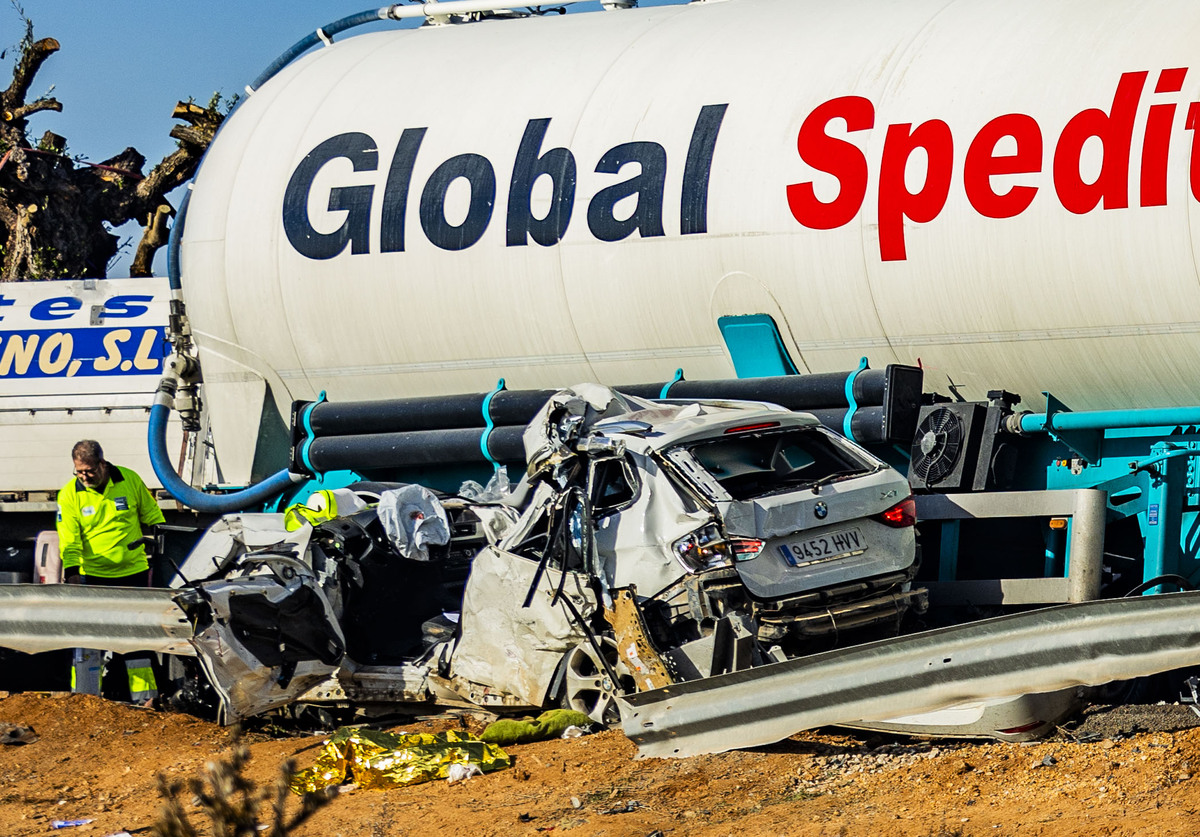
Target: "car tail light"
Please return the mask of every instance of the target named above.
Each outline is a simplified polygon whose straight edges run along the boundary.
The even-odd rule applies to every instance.
[[[757,557],[765,549],[766,542],[758,539],[744,538],[738,538],[734,537],[727,540],[730,550],[733,554],[736,561],[746,561]]]
[[[736,561],[746,561],[757,557],[764,550],[766,543],[762,540],[736,537],[723,538],[719,529],[715,524],[709,524],[673,542],[672,547],[678,559],[685,569],[691,572],[698,572],[710,569],[729,566]]]
[[[886,525],[896,528],[900,528],[914,525],[917,521],[915,500],[910,496],[878,515],[877,518]]]

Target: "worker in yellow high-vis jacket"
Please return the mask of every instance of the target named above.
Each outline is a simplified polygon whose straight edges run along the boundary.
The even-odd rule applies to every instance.
[[[65,575],[69,582],[108,586],[149,587],[150,575],[146,551],[141,542],[144,527],[163,523],[164,517],[140,477],[132,470],[106,462],[100,443],[93,440],[81,440],[72,450],[75,477],[58,492],[57,530]],[[125,655],[131,701],[140,703],[158,696],[149,653]],[[99,694],[100,653],[89,649],[76,649],[72,678],[72,690]]]

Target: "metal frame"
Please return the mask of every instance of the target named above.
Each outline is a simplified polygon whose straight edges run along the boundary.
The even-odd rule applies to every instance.
[[[915,496],[918,519],[922,521],[945,521],[950,524],[943,528],[943,570],[940,581],[927,584],[932,604],[993,604],[1016,605],[1091,601],[1099,596],[1107,510],[1107,493],[1098,489],[1057,490],[927,495]],[[947,545],[945,538],[956,533],[956,522],[965,518],[1069,517],[1067,545],[1067,572],[1064,578],[1004,578],[964,581],[951,580],[957,544]]]

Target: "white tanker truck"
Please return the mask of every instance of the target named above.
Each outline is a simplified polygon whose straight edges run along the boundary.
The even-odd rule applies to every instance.
[[[532,410],[501,418],[514,390],[539,392],[593,379],[640,395],[754,397],[808,410],[909,473],[927,521],[926,568],[937,582],[1056,579],[1055,584],[974,584],[972,601],[1064,600],[1072,567],[1082,573],[1070,597],[1094,596],[1102,565],[1129,588],[1166,574],[1190,579],[1197,568],[1192,509],[1200,504],[1200,477],[1191,465],[1200,392],[1190,373],[1200,350],[1200,284],[1191,220],[1200,194],[1200,70],[1191,68],[1198,14],[1188,3],[812,3],[789,0],[715,0],[564,16],[477,11],[488,4],[427,6],[427,26],[344,37],[339,32],[367,20],[419,14],[401,6],[348,18],[309,37],[256,80],[209,150],[172,238],[173,281],[186,312],[182,384],[186,403],[202,375],[203,415],[227,482],[244,485],[276,472],[273,491],[299,473],[374,477],[368,464],[409,467],[436,484],[435,465],[494,462]],[[789,396],[742,381],[707,391],[702,381],[768,376],[811,382],[818,392]],[[399,406],[393,420],[346,402],[428,397],[458,412],[431,419],[427,402]],[[454,433],[455,456],[429,455],[427,431]],[[966,494],[1015,489],[1082,493],[976,500]],[[453,65],[454,89],[407,80]],[[1096,561],[1071,561],[1072,540],[1084,544]],[[1014,527],[1013,512],[1038,522]]]
[[[894,363],[923,366],[930,388],[981,401],[996,387],[1018,393],[1037,411],[1047,390],[1076,410],[1191,406],[1200,400],[1190,372],[1200,348],[1200,295],[1192,221],[1200,185],[1195,127],[1200,70],[1191,69],[1194,12],[1187,3],[821,3],[730,0],[600,13],[487,20],[339,38],[286,66],[247,97],[220,132],[197,175],[178,243],[181,288],[199,349],[214,438],[229,480],[249,481],[260,427],[256,393],[286,421],[291,404],[326,391],[330,401],[490,391],[501,376],[515,389],[546,389],[584,380],[630,383],[669,380],[679,366],[690,379],[731,378],[741,359],[722,333],[721,318],[766,314],[774,321],[782,347],[799,373],[851,371],[865,355],[876,369]],[[451,85],[415,81],[450,66]]]
[[[470,469],[523,460],[519,428],[555,388],[596,380],[645,398],[750,398],[808,411],[906,473],[915,495],[925,559],[918,579],[936,606],[997,609],[1191,588],[1196,579],[1200,387],[1190,378],[1200,347],[1200,278],[1192,223],[1200,193],[1200,70],[1194,64],[1200,12],[1188,2],[808,2],[804,0],[718,0],[560,16],[507,11],[482,0],[463,0],[366,12],[317,30],[255,80],[210,147],[171,233],[172,359],[151,415],[151,458],[160,481],[186,504],[214,513],[301,499],[313,488],[399,478],[453,488]],[[194,451],[215,450],[223,491],[179,477],[164,440],[170,408],[179,407]],[[362,22],[420,15],[427,25],[344,37]]]

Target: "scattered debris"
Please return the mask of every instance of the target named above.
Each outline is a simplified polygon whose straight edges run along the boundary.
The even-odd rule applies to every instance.
[[[483,772],[477,764],[472,763],[462,764],[456,763],[450,765],[447,774],[448,784],[454,784],[465,781],[473,776],[482,775]]]
[[[55,820],[51,822],[50,827],[53,829],[62,829],[86,825],[95,821],[92,819],[76,819],[74,820]]]
[[[608,809],[602,810],[598,813],[605,815],[609,815],[628,813],[647,808],[647,806],[637,800],[629,800]]]
[[[32,727],[4,723],[0,723],[0,745],[21,745],[33,743],[40,739]]]
[[[1198,716],[1200,716],[1200,677],[1193,676],[1186,679],[1183,684],[1188,688],[1188,693],[1184,693],[1180,695],[1180,703],[1187,706]]]
[[[862,747],[854,751],[814,755],[809,763],[797,769],[797,777],[791,791],[799,796],[816,796],[832,792],[847,781],[849,776],[856,774],[874,774],[914,765],[920,762],[935,759],[943,754],[957,751],[960,746],[946,743],[934,748],[927,742],[909,743],[890,743],[872,748]]]

